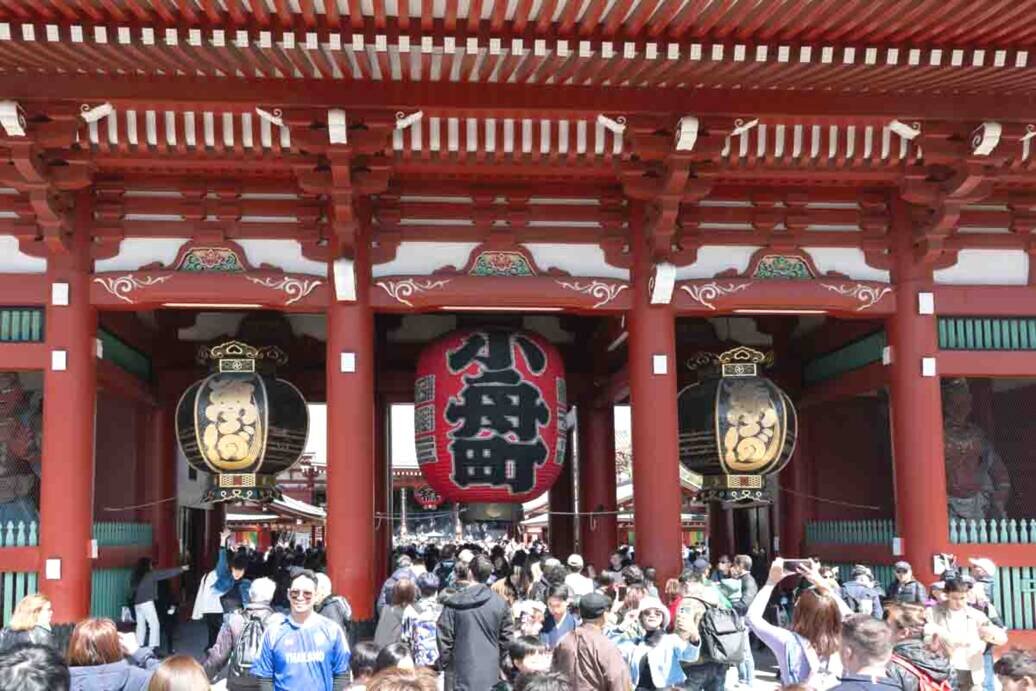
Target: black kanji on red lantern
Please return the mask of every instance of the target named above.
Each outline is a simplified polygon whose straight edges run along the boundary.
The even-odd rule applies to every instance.
[[[546,365],[546,355],[532,339],[502,331],[472,333],[458,349],[447,354],[450,371],[460,372],[476,361],[481,368],[477,374],[464,376],[464,385],[457,398],[451,399],[445,411],[446,420],[460,426],[451,431],[450,452],[453,458],[453,480],[461,487],[477,485],[508,486],[514,493],[527,492],[535,485],[535,467],[545,462],[549,451],[539,434],[539,428],[549,422],[551,414],[539,388],[523,378],[514,361],[514,345],[520,349],[530,372],[540,374]]]

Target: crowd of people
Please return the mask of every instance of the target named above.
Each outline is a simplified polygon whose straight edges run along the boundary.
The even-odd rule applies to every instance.
[[[622,691],[677,688],[710,691],[755,685],[755,642],[771,650],[783,688],[850,691],[991,691],[997,683],[1005,691],[1036,690],[1036,661],[1030,651],[994,650],[1007,642],[1006,633],[992,604],[995,567],[989,560],[973,560],[968,571],[951,565],[930,588],[916,581],[908,563],[895,564],[896,581],[885,591],[865,565],[853,568],[846,583],[816,560],[774,560],[761,587],[757,581],[758,561],[751,555],[718,556],[714,569],[703,549],[689,549],[681,576],[660,584],[651,566],[638,564],[632,548],[617,550],[599,572],[576,553],[557,559],[544,544],[486,540],[478,543],[406,545],[393,555],[394,567],[376,597],[376,625],[371,633],[354,621],[349,601],[332,591],[321,549],[276,548],[262,555],[248,547],[222,548],[215,568],[201,577],[192,616],[205,622],[209,643],[201,660],[179,654],[159,659],[158,587],[183,570],[154,570],[143,561],[132,576],[135,631],[122,631],[108,618],[78,622],[65,649],[58,651],[51,631],[52,607],[43,595],[26,596],[0,636],[0,690],[149,691],[259,690],[280,691],[440,691]]]

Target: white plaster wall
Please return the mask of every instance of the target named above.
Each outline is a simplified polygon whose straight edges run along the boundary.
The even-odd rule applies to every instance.
[[[811,256],[818,270],[822,274],[831,271],[842,273],[856,280],[883,282],[889,282],[890,276],[888,271],[877,269],[867,265],[864,252],[857,248],[813,248],[807,247],[803,249]]]
[[[711,245],[701,247],[698,251],[696,260],[692,265],[676,268],[676,280],[683,280],[711,278],[717,274],[732,269],[741,274],[747,270],[751,257],[761,247],[755,246],[742,246]]]
[[[120,241],[119,252],[115,257],[95,261],[94,272],[134,271],[145,265],[157,262],[167,265],[171,264],[176,258],[182,246],[188,242],[188,238],[127,238]]]
[[[0,235],[0,273],[45,273],[47,266],[46,260],[21,253],[16,237],[9,235]]]
[[[253,267],[258,268],[263,264],[268,264],[279,268],[288,273],[293,273],[323,276],[327,276],[327,266],[325,262],[311,260],[303,256],[301,243],[294,240],[281,240],[251,239],[235,241],[244,249],[247,260]]]
[[[445,266],[455,266],[458,270],[464,267],[471,253],[481,243],[467,242],[444,242],[404,241],[398,246],[395,258],[388,262],[375,265],[372,269],[373,278],[395,275],[427,275]]]
[[[544,271],[556,268],[576,276],[629,280],[629,270],[609,265],[606,260],[604,250],[596,245],[580,244],[526,243],[522,245],[527,249],[539,268]]]
[[[972,285],[1026,285],[1028,281],[1029,259],[1028,254],[1023,250],[990,250],[968,249],[959,251],[957,262],[954,266],[934,272],[934,282],[941,284]]]

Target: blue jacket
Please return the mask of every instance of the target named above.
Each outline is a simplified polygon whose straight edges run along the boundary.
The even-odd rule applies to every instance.
[[[231,572],[227,555],[228,549],[224,548],[220,550],[215,570],[217,580],[213,587],[221,596],[221,601],[235,588],[239,589],[237,595],[241,602],[241,607],[248,605],[250,601],[249,597],[251,580],[243,578],[239,581],[235,581]]]
[[[675,634],[665,634],[655,647],[649,647],[640,636],[635,639],[621,633],[617,636],[609,636],[618,647],[629,668],[630,676],[634,686],[638,686],[642,659],[646,655],[654,686],[664,688],[681,684],[686,681],[686,676],[681,668],[680,662],[692,662],[698,659],[700,649],[698,645],[685,641]]]

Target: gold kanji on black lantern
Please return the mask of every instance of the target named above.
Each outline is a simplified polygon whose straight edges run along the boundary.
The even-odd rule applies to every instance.
[[[699,499],[729,502],[766,501],[765,476],[778,472],[790,459],[796,443],[797,421],[795,409],[789,398],[776,384],[758,374],[758,367],[768,359],[762,352],[740,346],[717,357],[710,355],[696,360],[695,367],[699,373],[699,381],[681,390],[678,396],[680,459],[685,467],[704,476]]]
[[[213,373],[189,387],[179,401],[176,417],[177,440],[190,465],[202,472],[215,475],[215,485],[206,492],[205,501],[246,500],[265,501],[282,496],[276,485],[276,475],[294,466],[304,452],[308,431],[308,411],[305,399],[294,385],[273,375],[273,366],[287,362],[285,354],[277,347],[257,348],[238,341],[230,341],[200,352],[199,360],[210,363]]]

